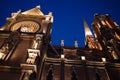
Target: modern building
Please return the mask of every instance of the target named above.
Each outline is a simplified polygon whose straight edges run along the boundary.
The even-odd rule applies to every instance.
[[[83,22],[85,30],[85,36],[86,38],[85,43],[85,47],[79,47],[78,44],[77,40],[74,41],[74,46],[64,46],[64,40],[61,40],[61,45],[57,46],[58,45],[53,45],[50,43],[51,39],[51,33],[52,29],[53,17],[52,12],[50,12],[46,15],[40,10],[40,6],[36,6],[36,7],[31,9],[24,12],[23,13],[20,9],[17,13],[12,13],[12,15],[10,18],[6,18],[6,24],[1,27],[0,30],[0,80],[120,80],[120,28],[118,24],[112,19],[110,15],[106,14],[105,15],[97,14],[94,15],[94,19],[92,24],[93,32],[90,29],[85,20],[83,20]]]

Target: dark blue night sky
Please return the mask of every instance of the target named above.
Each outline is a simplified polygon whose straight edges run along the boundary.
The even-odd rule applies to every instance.
[[[2,26],[6,21],[6,17],[11,17],[11,13],[13,12],[17,12],[20,9],[22,9],[22,11],[26,11],[27,10],[35,7],[39,5],[41,6],[41,10],[42,10],[44,14],[48,14],[49,11],[52,11],[53,13],[54,19],[52,36],[52,44],[56,45],[60,45],[61,38],[65,40],[65,45],[68,46],[73,46],[73,43],[74,39],[77,39],[80,47],[83,47],[84,45],[85,36],[84,35],[84,29],[83,25],[82,18],[85,18],[89,26],[91,27],[91,22],[92,24],[93,18],[95,13],[106,14],[110,14],[115,21],[119,24],[120,24],[120,4],[119,0],[1,0],[0,3],[0,26]]]

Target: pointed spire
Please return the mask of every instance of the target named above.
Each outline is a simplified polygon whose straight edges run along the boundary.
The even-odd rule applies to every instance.
[[[93,48],[101,50],[101,46],[100,45],[95,39],[86,21],[85,20],[84,18],[83,20],[85,31],[85,36],[86,38],[85,45],[90,48]]]
[[[89,44],[89,39],[87,39],[93,36],[91,31],[85,19],[83,17],[83,21],[85,33],[85,39],[86,37],[85,44],[86,46],[90,46],[89,45],[88,42]]]
[[[83,21],[85,32],[85,36],[90,35],[92,35],[92,33],[86,21],[85,20],[84,18]]]

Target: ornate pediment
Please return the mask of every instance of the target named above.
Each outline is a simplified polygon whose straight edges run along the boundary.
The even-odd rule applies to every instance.
[[[40,6],[36,6],[36,7],[26,11],[21,13],[21,14],[30,15],[44,15],[42,11],[40,10]]]

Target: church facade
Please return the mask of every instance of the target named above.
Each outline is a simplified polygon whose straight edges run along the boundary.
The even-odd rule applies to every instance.
[[[51,39],[51,33],[52,29],[53,17],[52,12],[50,12],[46,15],[40,10],[40,6],[36,6],[36,7],[31,9],[24,12],[23,13],[20,9],[17,13],[12,13],[12,15],[10,18],[6,18],[6,24],[1,27],[0,30],[0,80],[9,80],[7,79],[14,80],[120,80],[120,28],[118,24],[112,19],[110,15],[106,14],[105,15],[97,14],[94,15],[94,19],[92,24],[93,32],[94,30],[93,35],[91,31],[85,20],[83,20],[84,27],[86,40],[85,41],[85,47],[78,47],[78,45],[77,40],[74,41],[74,45],[73,47],[69,46],[64,46],[64,40],[61,40],[61,45],[57,46],[50,43]]]

